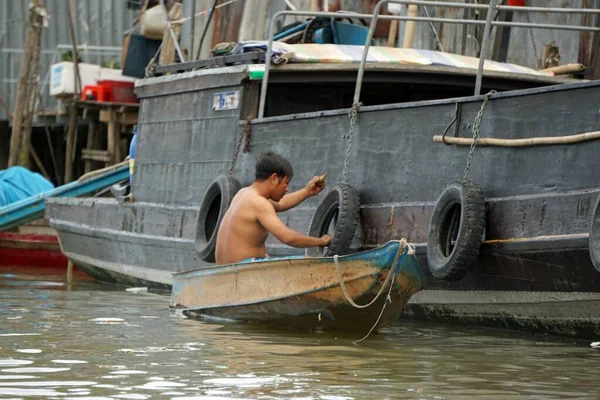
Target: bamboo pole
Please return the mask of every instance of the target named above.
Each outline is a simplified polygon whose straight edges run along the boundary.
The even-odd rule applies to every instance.
[[[23,116],[27,94],[28,79],[31,71],[31,60],[33,52],[33,46],[35,39],[34,23],[36,12],[36,7],[40,7],[40,0],[34,0],[33,5],[29,8],[28,23],[24,52],[16,97],[15,108],[13,115],[13,121],[10,144],[9,151],[8,168],[17,164],[21,141],[22,134]]]
[[[516,139],[482,138],[477,141],[477,146],[517,147],[548,145],[554,145],[578,143],[593,140],[600,139],[600,131],[595,131],[578,134],[552,137],[543,137]],[[437,143],[442,143],[469,146],[473,143],[474,138],[468,138],[447,136],[444,138],[440,135],[435,135],[432,140]]]
[[[584,65],[579,63],[574,63],[576,64],[569,64],[560,66],[552,67],[540,70],[540,71],[547,72],[551,72],[555,75],[561,75],[580,72],[578,73],[580,73],[585,71],[585,67]]]

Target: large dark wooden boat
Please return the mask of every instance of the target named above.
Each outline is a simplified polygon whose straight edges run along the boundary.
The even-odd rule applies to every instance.
[[[63,252],[81,269],[100,280],[171,289],[173,273],[213,266],[215,229],[237,188],[252,183],[255,159],[262,151],[272,150],[290,159],[296,172],[291,187],[302,185],[316,174],[329,173],[329,193],[311,199],[281,216],[290,228],[317,236],[330,227],[336,235],[326,255],[353,253],[374,248],[401,237],[416,245],[417,256],[428,278],[426,288],[412,297],[408,307],[412,316],[425,319],[505,327],[587,337],[600,334],[600,212],[598,208],[600,157],[600,82],[582,80],[512,65],[429,51],[372,47],[365,63],[352,54],[364,54],[364,46],[268,43],[259,41],[252,52],[155,68],[156,76],[136,82],[136,93],[141,99],[137,154],[131,189],[135,202],[126,204],[115,199],[48,199],[46,214],[57,231]],[[278,257],[301,253],[270,238],[267,252]],[[347,210],[345,200],[357,192],[360,202],[357,215]],[[241,64],[207,68],[234,60]],[[286,63],[271,67],[271,58]]]

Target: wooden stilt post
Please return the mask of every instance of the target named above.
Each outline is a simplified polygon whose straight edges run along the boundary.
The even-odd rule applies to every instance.
[[[117,152],[119,139],[119,128],[117,119],[115,111],[111,108],[109,111],[109,119],[107,125],[108,125],[107,144],[108,160],[105,166],[109,166],[115,164],[118,156]]]
[[[32,64],[31,61],[33,53],[35,40],[35,32],[34,23],[39,20],[35,17],[37,14],[37,7],[40,7],[41,0],[34,0],[32,6],[29,10],[28,25],[23,58],[16,98],[15,109],[13,116],[13,121],[9,151],[9,155],[8,166],[11,167],[17,164],[19,154],[22,135],[23,119],[25,104],[28,98],[27,91]]]
[[[71,182],[73,179],[73,164],[74,142],[77,126],[77,106],[75,102],[69,107],[69,119],[66,142],[65,161],[65,175],[64,182],[65,184]]]
[[[70,286],[72,285],[73,265],[73,264],[69,259],[67,267],[67,285]]]
[[[88,133],[86,147],[88,150],[94,149],[95,138],[96,134],[96,122],[92,120],[91,120],[88,125]],[[84,173],[86,173],[91,172],[92,168],[92,160],[90,159],[86,159],[85,164]]]
[[[77,42],[75,32],[75,26],[72,7],[72,1],[68,0],[67,6],[68,22],[72,45],[74,72],[74,96],[72,104],[69,111],[69,123],[68,127],[65,157],[65,183],[71,182],[73,178],[73,169],[74,147],[77,125],[77,97],[81,90],[81,79],[79,74],[78,63]]]

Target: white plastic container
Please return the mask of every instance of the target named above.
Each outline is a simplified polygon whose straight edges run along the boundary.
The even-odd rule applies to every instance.
[[[123,75],[121,69],[101,68],[100,71],[100,75],[99,80],[109,80],[120,81],[135,82],[136,78]]]
[[[75,93],[74,74],[74,63],[70,62],[62,62],[52,65],[51,69],[50,86],[50,95],[52,96],[71,95]],[[82,89],[87,85],[96,85],[98,80],[100,77],[100,65],[82,63],[78,63],[81,80]]]

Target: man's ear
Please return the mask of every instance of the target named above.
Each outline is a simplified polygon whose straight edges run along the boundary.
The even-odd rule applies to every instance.
[[[275,173],[274,173],[269,177],[269,181],[273,184],[277,184],[279,179],[278,175]]]

